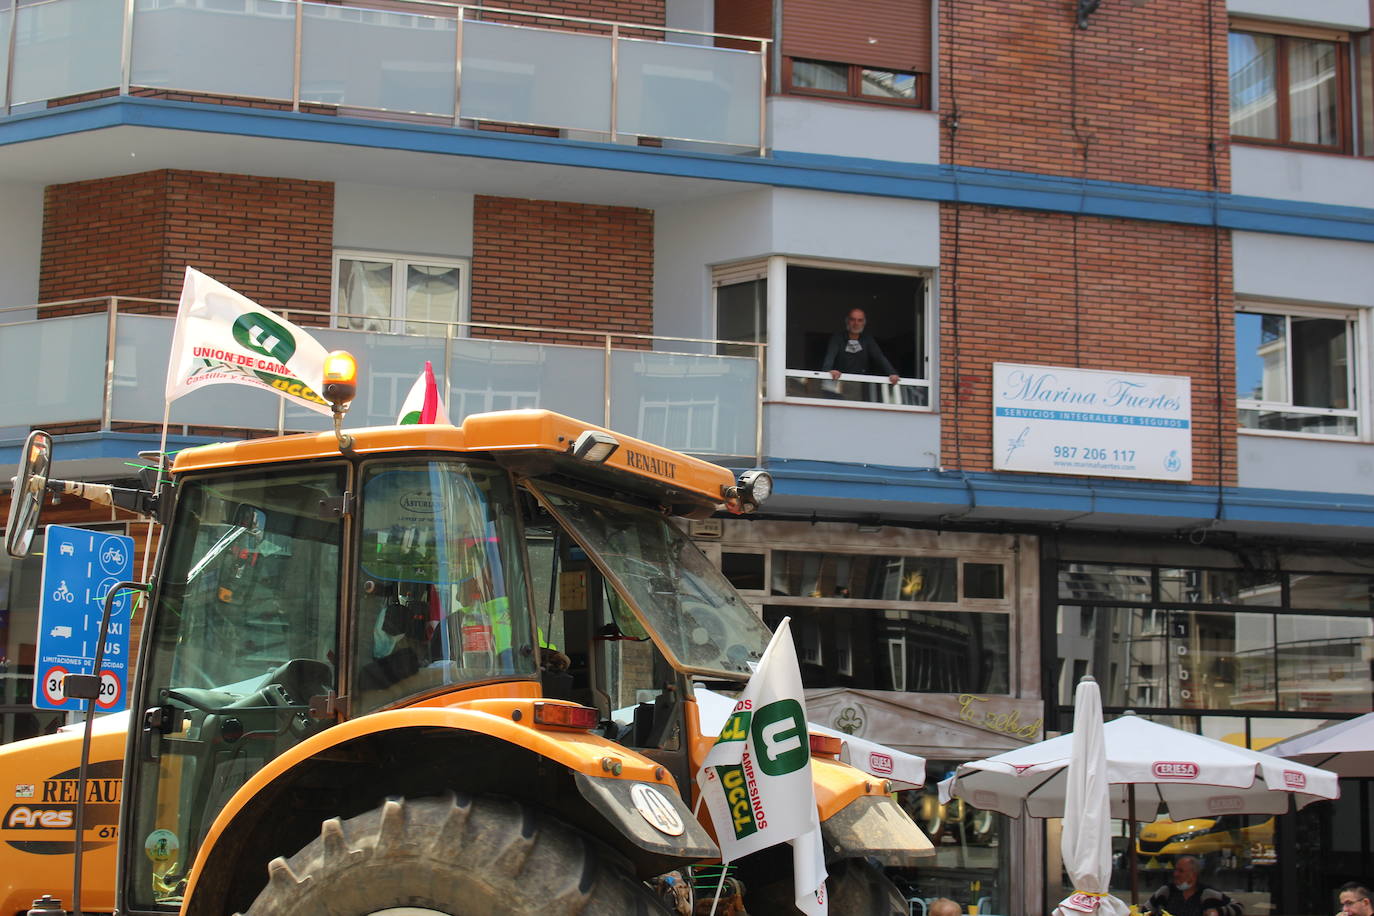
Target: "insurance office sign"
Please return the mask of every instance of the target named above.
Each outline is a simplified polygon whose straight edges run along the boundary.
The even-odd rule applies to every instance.
[[[1192,477],[1190,379],[1186,377],[1087,370],[995,362],[993,384],[993,436],[994,470],[1187,481]]]

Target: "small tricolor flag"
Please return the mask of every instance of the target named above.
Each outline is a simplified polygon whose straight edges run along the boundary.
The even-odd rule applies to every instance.
[[[422,424],[450,424],[445,405],[440,397],[430,361],[426,361],[423,371],[414,384],[403,402],[397,420],[397,425]]]

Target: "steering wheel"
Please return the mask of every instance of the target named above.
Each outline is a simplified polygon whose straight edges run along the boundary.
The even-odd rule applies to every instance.
[[[315,659],[297,658],[283,663],[271,672],[262,688],[246,696],[237,696],[220,689],[210,688],[173,688],[165,691],[165,696],[205,714],[219,714],[227,711],[306,706],[312,697],[328,690],[333,673],[328,664]]]

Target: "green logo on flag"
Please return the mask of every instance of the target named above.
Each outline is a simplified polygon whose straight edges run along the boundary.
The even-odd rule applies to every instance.
[[[732,826],[737,840],[757,832],[759,828],[751,804],[746,780],[742,766],[716,766],[715,771],[722,785],[730,812]]]
[[[740,711],[733,714],[727,721],[718,738],[718,742],[728,742],[743,741],[748,738],[751,719],[752,714],[748,711]]]
[[[767,705],[757,710],[753,718],[752,732],[760,769],[769,776],[780,776],[801,769],[809,761],[809,741],[803,709],[796,700],[785,699]]]
[[[291,359],[295,351],[295,343],[293,335],[279,323],[260,313],[250,313],[241,316],[235,320],[232,326],[232,335],[239,344],[262,355],[270,357],[284,365]]]

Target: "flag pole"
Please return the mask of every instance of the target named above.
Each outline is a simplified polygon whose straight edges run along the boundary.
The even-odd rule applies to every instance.
[[[160,497],[163,486],[163,474],[170,413],[170,400],[164,399],[164,414],[158,450],[156,459],[157,467],[157,476],[154,494],[156,499]],[[145,534],[144,557],[139,581],[147,582],[152,553],[151,546],[152,534],[155,520],[149,517]]]

